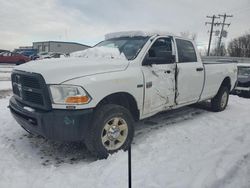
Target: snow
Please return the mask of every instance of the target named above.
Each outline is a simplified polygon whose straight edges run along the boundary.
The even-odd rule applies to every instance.
[[[0,82],[3,81],[5,81],[10,80],[11,74],[11,72],[14,66],[12,65],[4,64],[0,64]],[[0,87],[1,90],[1,86]],[[1,82],[0,84],[1,85]]]
[[[4,64],[0,64],[0,89],[0,94],[3,94],[3,92],[1,92],[1,90],[11,90],[12,86],[11,85],[10,79],[11,81],[11,72],[14,66],[12,65]],[[0,97],[1,99],[1,95]]]
[[[188,107],[162,113],[140,122],[136,124],[135,138],[132,145],[132,157],[133,187],[146,188],[181,188],[185,187],[200,188],[216,188],[220,187],[231,188],[245,188],[250,187],[250,118],[249,114],[250,108],[250,100],[234,96],[230,96],[229,105],[225,111],[217,113],[208,111],[206,105],[200,105]],[[31,187],[39,188],[50,187],[54,188],[61,187],[72,187],[101,188],[105,187],[114,188],[123,188],[127,187],[127,152],[121,151],[111,156],[105,160],[97,160],[90,155],[83,144],[79,143],[60,143],[49,141],[39,137],[30,135],[21,128],[10,115],[9,109],[7,109],[8,103],[8,98],[0,99],[0,173],[0,187],[18,187],[22,188]]]
[[[238,65],[237,63],[238,67],[250,67],[250,63],[238,63]]]
[[[0,81],[0,90],[11,90],[12,88],[11,81]]]
[[[124,54],[120,52],[118,48],[106,47],[102,46],[100,47],[96,47],[90,48],[80,51],[74,52],[70,54],[71,57],[75,57],[92,58],[100,58],[117,59],[122,59],[126,60],[126,58]]]
[[[158,35],[166,35],[164,36],[172,35],[172,34],[168,32],[158,31],[123,31],[121,32],[115,32],[106,34],[105,37],[106,40],[114,38],[127,37],[133,37],[140,36],[144,37]]]

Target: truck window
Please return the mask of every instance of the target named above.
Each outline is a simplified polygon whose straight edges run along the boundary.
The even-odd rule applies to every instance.
[[[171,40],[170,38],[158,38],[151,47],[148,52],[148,57],[154,59],[154,64],[168,64],[173,63],[172,49],[172,45]]]
[[[117,48],[120,52],[124,54],[128,60],[132,60],[136,58],[139,53],[147,41],[148,41],[149,37],[122,37],[120,38],[116,38],[105,40],[99,43],[95,46],[93,47],[102,47]]]
[[[180,39],[176,39],[176,43],[178,52],[178,58],[180,63],[193,62],[197,62],[197,58],[195,50],[193,44],[189,41],[184,40]]]

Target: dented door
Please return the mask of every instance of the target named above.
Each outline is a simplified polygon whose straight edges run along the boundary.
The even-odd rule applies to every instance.
[[[174,105],[175,101],[175,74],[176,64],[174,60],[172,59],[173,55],[172,48],[172,43],[170,38],[158,38],[153,44],[149,50],[148,56],[150,56],[150,52],[154,57],[150,60],[150,64],[145,63],[142,67],[142,71],[144,76],[144,94],[144,108],[143,114],[145,115],[151,113],[157,112]],[[164,58],[156,59],[163,56]],[[151,51],[153,48],[154,52]]]

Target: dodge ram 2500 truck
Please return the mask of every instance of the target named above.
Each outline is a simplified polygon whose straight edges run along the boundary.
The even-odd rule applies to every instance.
[[[162,111],[173,109],[211,99],[211,107],[213,111],[223,111],[227,105],[230,91],[234,88],[237,77],[237,68],[235,63],[203,62],[192,40],[167,34],[142,32],[119,32],[106,35],[104,40],[92,48],[71,54],[75,57],[35,61],[13,68],[12,77],[13,95],[10,100],[10,110],[17,122],[30,133],[37,134],[49,139],[67,141],[84,141],[88,149],[94,154],[101,158],[120,149],[126,150],[131,143],[134,133],[134,122],[151,116]]]

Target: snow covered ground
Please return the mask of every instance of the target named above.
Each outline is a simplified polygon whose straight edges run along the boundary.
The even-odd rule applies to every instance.
[[[12,86],[11,85],[10,78],[11,80],[10,76],[11,78],[11,72],[14,66],[12,65],[4,64],[0,64],[0,96],[3,93],[2,90],[11,90]]]
[[[3,81],[10,80],[10,78],[11,72],[14,66],[15,65],[4,64],[0,64],[0,81]]]
[[[0,93],[2,89],[3,90],[11,90],[12,87],[11,82],[12,81],[0,81]]]
[[[246,99],[235,96],[230,96],[229,106],[225,111],[217,113],[209,112],[204,105],[200,106],[185,107],[180,109],[159,114],[136,124],[136,129],[135,138],[132,146],[133,184],[133,188],[204,188],[218,188],[222,187],[231,188],[250,188],[250,99]],[[107,187],[112,188],[123,188],[127,187],[127,153],[121,151],[105,160],[97,160],[90,155],[86,150],[84,145],[80,143],[58,143],[46,140],[40,137],[32,136],[27,133],[15,122],[7,108],[8,104],[8,97],[0,100],[0,187],[37,188],[47,187],[60,188],[64,187],[99,188]]]

